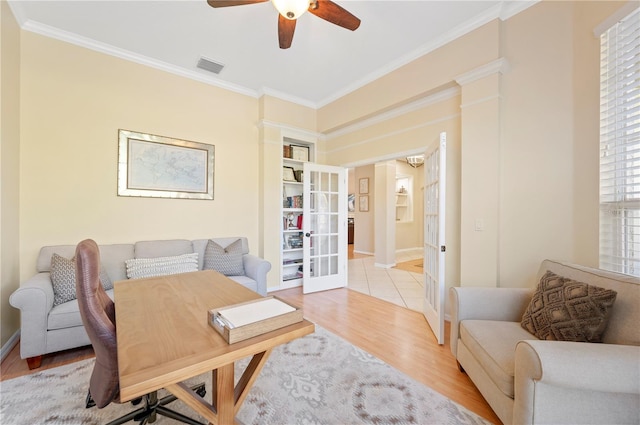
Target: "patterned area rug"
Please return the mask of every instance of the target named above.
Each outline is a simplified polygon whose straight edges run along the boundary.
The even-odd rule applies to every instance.
[[[287,424],[321,425],[366,424],[489,424],[485,420],[337,336],[317,326],[316,332],[275,349],[247,397],[236,419],[246,425]],[[112,404],[103,409],[85,409],[84,402],[94,359],[90,359],[6,381],[0,382],[0,423],[4,425],[25,424],[48,424],[83,425],[102,424],[132,410],[131,404]],[[195,418],[199,417],[178,400],[167,406]],[[191,383],[206,382],[208,391],[206,398],[210,400],[211,373],[192,379]],[[237,363],[235,376],[239,377],[248,360]],[[159,415],[156,425],[177,423]]]

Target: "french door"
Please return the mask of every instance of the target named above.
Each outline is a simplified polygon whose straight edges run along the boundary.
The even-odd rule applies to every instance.
[[[424,259],[423,264],[424,294],[423,313],[437,340],[438,344],[444,344],[444,310],[445,288],[445,215],[446,193],[446,133],[442,132],[438,143],[433,150],[427,152],[425,156],[424,224]]]
[[[305,235],[303,245],[303,294],[343,287],[347,285],[347,193],[346,168],[323,165],[308,162],[304,164],[303,179],[304,202],[303,209],[303,231]]]

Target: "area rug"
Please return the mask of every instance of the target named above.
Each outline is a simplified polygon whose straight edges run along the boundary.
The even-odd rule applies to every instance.
[[[237,419],[245,425],[274,425],[303,424],[307,425],[388,424],[489,424],[484,419],[400,372],[387,364],[316,325],[316,332],[275,349],[240,409]],[[45,424],[84,425],[103,424],[130,411],[133,407],[128,403],[122,405],[112,404],[103,409],[85,409],[84,403],[94,359],[90,359],[6,381],[0,382],[0,423],[4,425]],[[167,406],[195,418],[199,417],[178,400]],[[191,383],[206,382],[208,391],[206,398],[210,400],[211,373],[191,379]],[[236,376],[239,377],[249,359],[237,363]],[[158,416],[157,425],[174,424],[172,420]]]

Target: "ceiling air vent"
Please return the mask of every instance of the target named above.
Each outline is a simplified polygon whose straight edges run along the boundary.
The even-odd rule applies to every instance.
[[[224,65],[213,61],[204,57],[202,57],[198,60],[197,67],[213,73],[218,74],[220,73],[224,66]]]

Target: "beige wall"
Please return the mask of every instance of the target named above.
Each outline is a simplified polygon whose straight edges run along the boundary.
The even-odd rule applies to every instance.
[[[19,326],[19,313],[8,304],[8,297],[19,285],[20,280],[19,271],[20,260],[19,251],[20,247],[19,230],[19,194],[20,182],[19,178],[20,106],[20,30],[6,1],[0,1],[0,137],[0,296],[0,345],[4,346]]]
[[[594,27],[624,4],[619,2],[541,2],[506,21],[494,21],[319,110],[319,130],[329,130],[328,162],[351,164],[415,148],[418,142],[435,141],[437,132],[449,129],[448,134],[461,135],[458,209],[447,209],[458,226],[456,238],[448,231],[447,261],[454,255],[452,249],[467,250],[467,254],[457,253],[460,275],[456,278],[447,264],[448,285],[491,285],[520,287],[533,286],[537,267],[545,257],[597,266],[598,236],[597,198],[598,194],[598,42],[592,31]],[[460,86],[462,94],[453,108],[444,100],[412,120],[412,113],[363,128],[357,126],[413,101],[438,92],[453,85]],[[505,60],[507,67],[470,81],[470,73],[481,72],[486,65]],[[426,138],[402,137],[416,129],[421,121]],[[485,233],[475,232],[475,218],[484,218]],[[457,117],[448,111],[460,109],[462,113]],[[462,258],[473,259],[463,265]]]
[[[129,242],[145,239],[248,235],[252,251],[265,256],[277,268],[279,235],[275,234],[279,198],[280,142],[283,134],[300,134],[308,140],[317,139],[318,161],[334,165],[354,165],[356,182],[362,164],[424,149],[437,142],[441,130],[448,134],[447,255],[447,285],[476,284],[474,270],[461,263],[463,243],[477,262],[485,264],[484,277],[495,275],[495,286],[532,286],[538,263],[547,257],[597,266],[598,236],[598,41],[591,30],[624,4],[620,2],[542,2],[503,22],[495,20],[316,111],[266,96],[258,100],[20,30],[2,2],[2,133],[2,208],[2,343],[17,326],[16,311],[5,306],[18,272],[22,280],[33,274],[36,255],[42,245],[72,243],[89,236],[101,243]],[[117,132],[120,128],[208,143],[216,146],[215,201],[170,200],[120,197],[116,196]],[[508,70],[485,77],[493,81],[497,98],[483,99],[476,93],[475,114],[467,114],[472,86],[458,78],[502,58],[510,64]],[[478,174],[491,163],[493,176],[484,182],[486,190],[497,195],[488,197],[462,177]],[[491,228],[481,238],[467,223],[487,211],[492,214]],[[426,103],[389,118],[384,115],[422,101]],[[356,209],[356,232],[368,221]],[[356,251],[372,252],[373,245],[355,246]],[[454,87],[458,94],[439,97]],[[271,272],[269,287],[277,285]]]
[[[93,238],[100,244],[133,242],[139,240],[243,235],[248,237],[251,250],[258,252],[259,195],[258,103],[256,99],[241,95],[31,33],[23,31],[21,53],[21,154],[20,187],[21,277],[25,279],[34,273],[36,256],[41,246],[55,244],[74,244],[85,238]],[[215,197],[214,201],[117,197],[117,139],[119,128],[215,145]]]
[[[366,254],[373,254],[375,251],[375,211],[373,207],[375,202],[374,189],[375,191],[375,171],[373,165],[356,167],[354,171],[355,198],[354,227],[354,252]],[[360,196],[368,196],[369,208],[369,212],[360,211]],[[360,179],[368,179],[369,185],[369,189],[368,194],[360,193]]]

